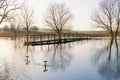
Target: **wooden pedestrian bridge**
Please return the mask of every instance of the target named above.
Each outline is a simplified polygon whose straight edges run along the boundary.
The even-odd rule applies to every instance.
[[[35,41],[25,42],[24,45],[29,45],[33,46],[40,45],[44,45],[57,44],[67,43],[72,42],[84,40],[88,40],[92,38],[65,38],[63,39],[59,39],[47,40],[39,41]]]

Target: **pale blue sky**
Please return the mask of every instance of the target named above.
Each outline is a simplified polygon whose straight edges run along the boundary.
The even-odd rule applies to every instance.
[[[98,7],[99,3],[100,0],[29,0],[30,5],[28,6],[32,6],[34,8],[35,12],[36,19],[38,19],[37,22],[39,22],[40,29],[41,28],[45,26],[44,24],[43,17],[45,12],[49,5],[49,3],[54,2],[61,3],[65,3],[67,7],[71,9],[71,13],[72,12],[74,16],[73,25],[74,28],[72,29],[79,30],[91,30],[95,29],[91,27],[93,26],[91,19],[90,20],[93,10],[94,12],[94,9]]]

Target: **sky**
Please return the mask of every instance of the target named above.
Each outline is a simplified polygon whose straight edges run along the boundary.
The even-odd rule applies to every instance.
[[[99,1],[101,0],[29,0],[28,5],[29,3],[28,7],[32,7],[30,8],[34,9],[34,13],[36,21],[36,22],[40,28],[46,28],[46,26],[44,22],[44,17],[43,17],[46,11],[49,6],[50,3],[54,3],[54,2],[58,3],[62,3],[66,4],[66,5],[71,11],[74,16],[74,19],[72,20],[73,30],[93,30],[95,29],[91,19],[92,14],[95,9],[99,6]]]

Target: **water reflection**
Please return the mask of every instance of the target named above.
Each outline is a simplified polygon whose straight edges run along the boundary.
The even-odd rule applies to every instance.
[[[24,64],[27,65],[33,65],[40,66],[41,69],[43,67],[44,70],[42,71],[45,72],[49,70],[49,69],[53,71],[61,70],[65,71],[65,70],[69,65],[73,57],[72,53],[72,49],[73,45],[72,43],[64,44],[47,45],[45,46],[21,46],[20,41],[18,40],[14,40],[14,48],[15,52],[13,53],[20,54],[24,55],[22,56],[21,56],[24,61]],[[20,56],[14,55],[14,57],[19,57],[20,59]],[[22,39],[21,42],[23,42]]]
[[[2,57],[3,53],[1,54],[0,55],[0,62],[1,60],[0,67],[0,80],[57,80],[58,78],[61,80],[81,80],[81,79],[85,80],[89,80],[91,79],[89,79],[91,75],[89,76],[88,77],[87,75],[88,79],[86,79],[86,74],[89,75],[86,73],[94,74],[92,71],[91,73],[90,70],[93,71],[91,66],[89,66],[89,53],[92,47],[93,48],[94,48],[93,45],[95,41],[83,41],[71,43],[63,44],[48,45],[40,46],[24,46],[23,44],[25,39],[20,39],[16,38],[15,40],[8,40],[8,44],[6,40],[4,40],[4,44],[6,48],[11,48],[5,50],[6,53],[7,54]],[[92,78],[91,80],[97,80],[97,79]],[[112,49],[111,52],[112,54]],[[1,74],[4,73],[6,74]],[[81,76],[84,75],[83,77]],[[95,77],[97,76],[92,76]],[[1,44],[1,40],[0,42]],[[0,47],[1,49],[1,45]],[[9,57],[8,55],[9,53]],[[89,44],[90,43],[92,44]],[[1,51],[2,53],[2,50]]]
[[[11,40],[3,40],[4,45],[1,46],[5,46],[5,51],[4,49],[0,51],[2,51],[6,53],[1,53],[0,56],[0,80],[31,80],[31,77],[27,74],[26,73],[23,69],[24,65],[22,63],[22,66],[20,62],[22,62],[23,58],[21,57],[23,57],[19,51],[24,51],[20,49],[23,49],[21,45],[20,40],[18,41],[17,39],[13,39],[11,43]],[[7,55],[4,55],[5,54]]]
[[[47,66],[48,66],[47,63],[49,61],[43,61],[44,63],[44,71],[42,72],[44,72],[48,71]]]
[[[55,70],[53,71],[60,70],[64,70],[68,67],[66,66],[69,66],[70,62],[73,57],[72,54],[71,49],[68,50],[70,51],[67,51],[68,49],[65,48],[69,46],[69,49],[70,47],[70,45],[69,44],[65,46],[64,44],[58,44],[54,45],[54,47],[52,51],[50,50],[49,52],[51,53],[47,55],[51,57],[49,57],[50,65],[51,70]]]
[[[98,67],[98,71],[102,77],[103,77],[107,80],[112,80],[119,79],[120,77],[120,56],[119,47],[117,39],[111,39],[109,43],[109,44],[102,48],[98,50],[97,50],[96,54],[92,57],[93,59],[94,64]]]
[[[28,50],[29,46],[27,46],[27,51],[26,49],[27,53],[26,51],[27,55],[24,57],[26,57],[25,62],[26,65],[30,64],[29,56],[30,57],[28,54]]]
[[[35,65],[40,65],[38,66],[42,65],[44,67],[44,71],[42,72],[45,72],[49,70],[52,71],[62,70],[65,71],[65,70],[69,65],[73,57],[72,53],[72,49],[73,45],[69,44],[53,44],[55,45],[42,46],[38,46],[40,47],[40,51],[43,51],[43,54],[41,55],[43,59],[43,62],[39,63],[38,62],[40,61],[36,61],[34,60]],[[45,51],[44,49],[45,47]]]
[[[7,62],[5,58],[2,63],[1,61],[0,68],[0,80],[8,80],[10,75],[9,66],[8,62]]]

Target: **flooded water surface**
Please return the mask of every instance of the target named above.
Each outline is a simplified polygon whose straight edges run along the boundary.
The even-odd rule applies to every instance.
[[[38,46],[24,46],[24,41],[21,39],[14,40],[7,38],[9,39],[5,39],[1,38],[0,41],[0,80],[120,80],[120,62],[119,43],[120,41],[118,40],[89,40],[63,44],[48,45]]]

